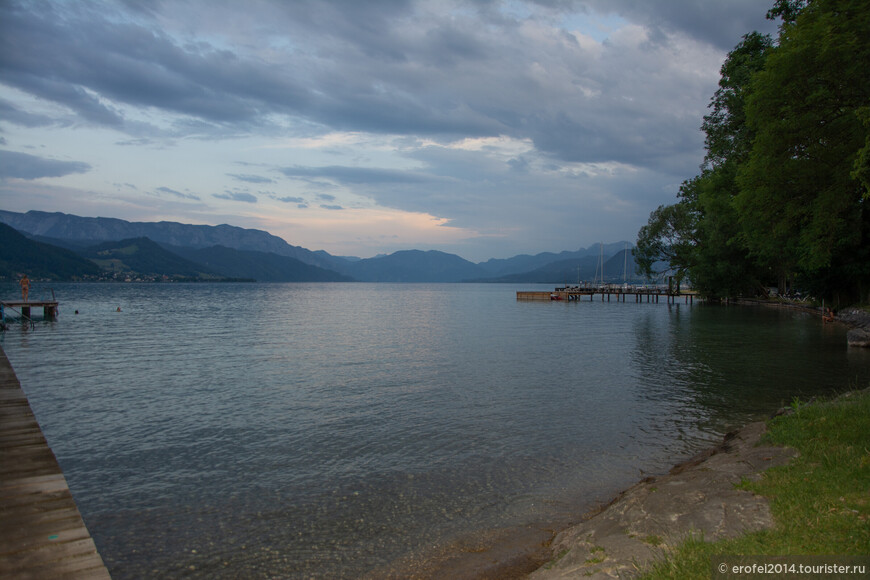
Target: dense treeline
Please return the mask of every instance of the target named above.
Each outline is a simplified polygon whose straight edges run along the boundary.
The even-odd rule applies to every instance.
[[[785,290],[794,288],[842,304],[870,300],[870,89],[870,4],[863,0],[777,0],[767,17],[781,20],[777,41],[755,32],[746,35],[728,56],[721,69],[721,78],[702,126],[706,136],[706,156],[699,175],[682,183],[676,204],[657,208],[639,233],[636,256],[641,271],[652,278],[656,263],[667,262],[678,277],[687,278],[695,288],[710,298],[756,295],[769,285]]]

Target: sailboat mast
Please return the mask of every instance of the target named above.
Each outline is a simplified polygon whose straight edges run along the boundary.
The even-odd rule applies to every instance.
[[[624,276],[623,274],[624,281],[624,285],[627,281],[627,244],[625,244],[624,247]]]
[[[604,272],[603,251],[603,244],[604,243],[600,242],[600,252],[601,274],[601,284],[603,287],[604,283]]]

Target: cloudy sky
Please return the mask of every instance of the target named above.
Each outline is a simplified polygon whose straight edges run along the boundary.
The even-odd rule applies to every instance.
[[[474,261],[547,251],[575,250],[603,241],[633,240],[655,206],[673,202],[680,182],[696,174],[703,157],[703,135],[699,129],[727,52],[749,31],[774,32],[775,24],[763,18],[773,0],[229,0],[0,0],[0,209],[51,211],[143,221],[163,220],[264,229],[293,244],[338,255],[371,256],[408,248],[444,250]]]

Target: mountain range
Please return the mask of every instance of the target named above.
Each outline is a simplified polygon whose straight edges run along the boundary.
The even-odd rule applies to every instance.
[[[602,263],[605,281],[637,280],[629,242],[597,245],[571,252],[520,255],[507,259],[494,259],[475,264],[456,255],[437,251],[407,250],[367,259],[341,257],[288,244],[285,240],[264,231],[227,225],[212,226],[184,224],[173,222],[131,222],[115,218],[90,218],[61,213],[32,211],[21,213],[0,210],[0,278],[13,279],[26,270],[31,277],[58,279],[141,279],[206,280],[239,279],[273,282],[334,281],[389,282],[460,282],[571,283],[581,280],[601,279]],[[38,272],[33,266],[38,260],[46,263]]]

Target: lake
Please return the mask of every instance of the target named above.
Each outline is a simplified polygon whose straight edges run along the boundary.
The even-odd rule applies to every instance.
[[[800,399],[866,386],[870,380],[869,349],[848,349],[842,326],[822,324],[819,316],[791,310],[699,304],[516,301],[516,290],[550,290],[551,286],[486,284],[53,284],[61,308],[57,321],[13,322],[0,340],[65,475],[85,521],[113,578],[349,578],[390,576],[455,549],[464,541],[502,530],[555,529],[573,522],[586,510],[648,474],[661,473],[746,422]],[[0,296],[11,299],[19,295],[15,284],[0,285]],[[48,286],[35,283],[30,295],[35,301],[47,294]]]

